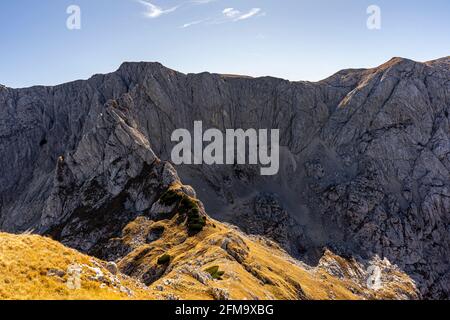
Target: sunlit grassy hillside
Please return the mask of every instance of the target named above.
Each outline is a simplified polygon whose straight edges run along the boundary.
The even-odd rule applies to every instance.
[[[221,299],[400,299],[417,298],[416,289],[410,278],[392,266],[381,262],[383,286],[377,290],[367,289],[365,269],[361,264],[343,259],[327,251],[317,266],[308,266],[291,258],[274,243],[263,238],[248,236],[232,227],[209,219],[202,231],[190,237],[175,215],[172,219],[155,222],[142,216],[128,225],[123,232],[123,237],[112,241],[128,247],[129,254],[117,261],[117,266],[82,254],[48,238],[35,235],[13,235],[0,233],[0,299]],[[157,229],[159,238],[148,243],[148,235]],[[77,284],[77,271],[81,275]]]
[[[35,235],[13,235],[0,233],[0,299],[111,299],[148,299],[152,298],[151,292],[138,282],[120,274],[115,275],[106,269],[107,264],[68,248],[50,239]],[[81,275],[78,282],[77,273]]]

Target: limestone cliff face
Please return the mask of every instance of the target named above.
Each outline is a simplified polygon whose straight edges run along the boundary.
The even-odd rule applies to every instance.
[[[32,229],[42,233],[50,233],[65,243],[89,253],[99,252],[106,240],[118,236],[123,227],[139,215],[150,212],[153,205],[165,189],[179,179],[193,186],[211,217],[235,224],[248,233],[264,235],[276,241],[292,255],[315,265],[326,247],[343,254],[369,258],[378,255],[396,264],[414,278],[426,298],[446,298],[450,296],[449,230],[450,200],[450,57],[424,63],[395,58],[378,68],[342,71],[321,82],[293,82],[272,78],[253,78],[212,74],[184,75],[154,63],[124,63],[117,72],[54,87],[36,87],[25,89],[0,88],[0,226],[2,230],[15,232]],[[251,166],[180,166],[175,169],[167,162],[172,146],[169,135],[177,128],[192,129],[195,120],[202,120],[204,128],[281,129],[281,170],[275,177],[260,177],[258,168]]]

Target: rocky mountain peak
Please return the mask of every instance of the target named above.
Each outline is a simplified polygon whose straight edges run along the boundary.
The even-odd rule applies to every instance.
[[[183,193],[190,197],[195,194],[201,201],[202,214],[210,213],[212,218],[238,225],[243,231],[273,239],[294,257],[316,266],[327,247],[342,255],[370,259],[377,256],[396,265],[415,280],[424,297],[448,297],[449,293],[450,137],[450,71],[448,57],[425,63],[396,58],[376,68],[341,71],[320,82],[291,82],[280,79],[225,76],[206,73],[186,75],[166,68],[157,63],[124,63],[116,72],[58,86],[0,90],[0,168],[0,226],[2,230],[16,232],[33,229],[40,233],[50,234],[67,245],[98,256],[104,255],[102,248],[112,239],[121,237],[125,226],[141,216],[157,221],[158,201],[171,186],[188,184],[195,188],[183,187]],[[195,120],[202,120],[204,128],[280,129],[280,173],[273,177],[261,177],[253,166],[173,166],[168,162],[173,144],[170,140],[171,133],[178,128],[192,129]]]

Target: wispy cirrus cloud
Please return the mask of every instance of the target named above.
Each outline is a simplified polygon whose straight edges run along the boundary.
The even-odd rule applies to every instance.
[[[143,0],[139,0],[137,1],[146,7],[146,11],[143,13],[149,18],[156,18],[161,16],[162,15],[170,13],[175,11],[181,6],[175,6],[167,9],[163,9],[160,7],[151,3],[151,2]]]
[[[239,16],[241,13],[240,11],[233,8],[227,8],[222,11],[222,13],[223,15],[228,18],[233,19]]]
[[[235,22],[249,19],[253,17],[266,15],[261,8],[253,8],[245,12],[229,7],[231,8],[226,8],[219,14],[214,17],[208,17],[204,19],[188,22],[179,27],[186,28],[196,25],[203,24],[219,24],[229,22]],[[153,3],[148,0],[135,0],[146,8],[144,13],[146,17],[154,19],[167,14],[175,12],[178,9],[183,6],[192,6],[203,5],[218,1],[219,0],[187,0],[175,6],[167,8],[163,8]]]
[[[147,0],[137,0],[138,2],[144,6],[145,6],[146,10],[144,13],[146,17],[151,18],[157,18],[165,14],[168,14],[173,12],[180,8],[180,7],[188,5],[202,5],[211,3],[216,1],[218,0],[193,0],[185,1],[176,6],[175,6],[165,9]]]
[[[221,15],[214,18],[209,18],[201,20],[193,21],[185,24],[180,28],[187,28],[196,25],[205,23],[210,24],[220,24],[228,22],[234,22],[246,20],[255,17],[260,16],[264,16],[267,14],[260,8],[253,8],[246,12],[243,12],[237,9],[233,8],[225,8],[221,13]],[[201,1],[203,0],[196,0]],[[205,0],[203,1],[209,1]]]
[[[236,19],[236,21],[243,20],[245,20],[256,16],[260,14],[265,14],[261,12],[261,8],[253,8],[248,12],[243,14],[239,14],[239,15]]]
[[[265,15],[261,8],[253,8],[249,11],[244,13],[234,8],[227,8],[222,11],[222,13],[224,17],[232,20],[235,21],[245,20],[259,15]]]
[[[201,24],[206,22],[210,19],[202,19],[204,20],[191,21],[193,22],[185,23],[185,24],[180,27],[182,28],[187,28],[192,26]]]

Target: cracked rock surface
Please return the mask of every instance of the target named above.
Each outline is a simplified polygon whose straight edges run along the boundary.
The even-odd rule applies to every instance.
[[[23,89],[0,88],[0,229],[12,232],[30,230],[53,235],[64,243],[90,253],[101,251],[101,244],[114,236],[139,214],[149,212],[163,190],[179,179],[192,186],[212,217],[235,224],[245,231],[269,237],[276,241],[292,255],[317,264],[325,247],[341,253],[369,258],[376,255],[397,265],[414,279],[425,298],[450,298],[450,292],[450,57],[424,63],[396,58],[374,69],[343,70],[320,82],[291,82],[270,77],[254,78],[203,73],[186,75],[166,68],[156,63],[125,63],[114,73],[52,87],[35,87]],[[261,177],[256,166],[180,166],[173,168],[168,162],[173,144],[170,140],[172,131],[179,128],[193,129],[194,120],[202,120],[204,128],[280,129],[280,173],[272,177]]]

